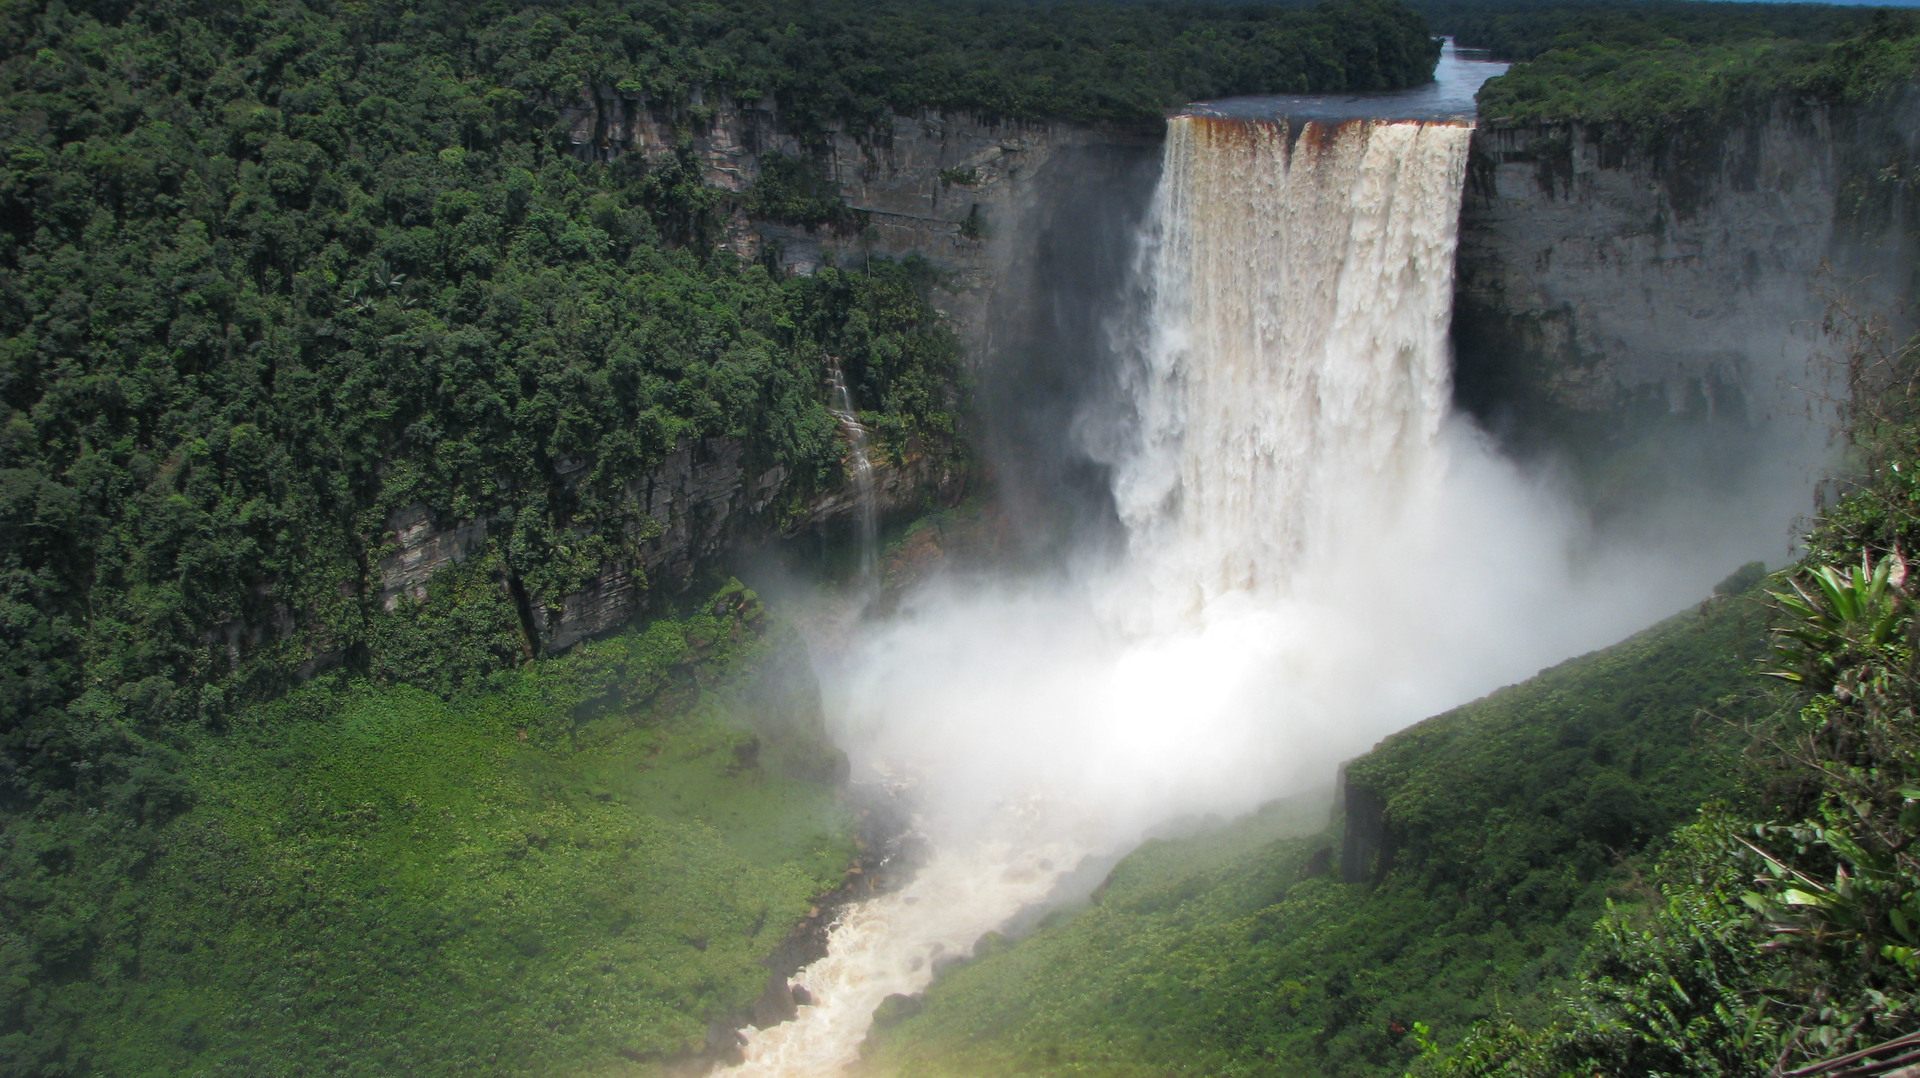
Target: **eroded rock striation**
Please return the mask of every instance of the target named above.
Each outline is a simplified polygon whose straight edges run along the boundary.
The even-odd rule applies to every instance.
[[[1476,133],[1461,226],[1454,326],[1460,399],[1494,427],[1525,442],[1571,426],[1616,442],[1665,417],[1682,415],[1706,422],[1751,420],[1814,383],[1809,364],[1842,346],[1826,330],[1829,301],[1842,298],[1861,311],[1889,311],[1906,292],[1912,259],[1907,179],[1920,137],[1920,98],[1911,94],[1849,109],[1784,99],[1750,119],[1713,129],[1678,127],[1657,135],[1608,124],[1484,124]]]
[[[893,115],[878,131],[830,130],[821,139],[804,140],[784,125],[772,102],[701,101],[681,110],[606,86],[596,86],[555,107],[568,140],[581,156],[607,160],[636,152],[658,162],[686,149],[698,162],[708,185],[735,192],[749,191],[770,154],[809,160],[835,182],[858,224],[850,228],[807,228],[735,215],[724,243],[746,260],[769,256],[787,272],[811,272],[830,258],[845,262],[869,254],[887,257],[921,256],[945,272],[939,304],[953,319],[971,358],[982,356],[993,300],[1020,276],[1011,271],[1030,260],[1038,237],[1034,219],[1052,193],[1085,181],[1082,153],[1107,147],[1155,145],[1162,133],[1150,128],[1007,120],[964,114]]]

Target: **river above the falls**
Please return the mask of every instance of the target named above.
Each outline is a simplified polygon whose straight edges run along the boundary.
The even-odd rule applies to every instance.
[[[1432,83],[1404,91],[1335,95],[1264,95],[1233,97],[1192,103],[1186,112],[1193,115],[1240,119],[1348,120],[1377,119],[1437,121],[1471,119],[1476,116],[1475,96],[1486,81],[1506,73],[1509,63],[1486,59],[1486,50],[1457,48],[1451,38],[1445,38]]]

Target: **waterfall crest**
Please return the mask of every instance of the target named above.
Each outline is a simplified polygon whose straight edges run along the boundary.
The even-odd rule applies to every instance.
[[[1144,255],[1145,317],[1131,328],[1135,358],[1128,385],[1137,424],[1131,453],[1115,469],[1114,497],[1132,540],[1132,563],[1146,578],[1147,626],[1163,629],[1186,623],[1220,596],[1241,591],[1261,600],[1278,599],[1312,558],[1364,530],[1379,530],[1434,486],[1449,395],[1448,329],[1459,207],[1471,127],[1455,123],[1356,121],[1323,125],[1185,116],[1170,120],[1162,177]]]

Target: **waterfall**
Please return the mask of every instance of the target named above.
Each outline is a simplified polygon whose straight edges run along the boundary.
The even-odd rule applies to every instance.
[[[838,735],[859,763],[912,776],[935,853],[908,889],[843,910],[825,957],[798,975],[813,1000],[793,1022],[749,1034],[741,1076],[827,1077],[854,1062],[878,1000],[926,987],[936,961],[1004,922],[1090,853],[1120,848],[1174,812],[1240,811],[1266,796],[1287,768],[1332,767],[1301,744],[1337,746],[1378,718],[1356,713],[1350,687],[1379,647],[1371,626],[1344,628],[1300,596],[1302,582],[1350,566],[1355,553],[1420,530],[1412,517],[1441,501],[1453,254],[1469,127],[1455,123],[1354,121],[1332,125],[1183,117],[1173,119],[1125,325],[1127,412],[1088,423],[1114,470],[1114,496],[1131,539],[1123,563],[1057,592],[976,583],[957,586],[935,616],[903,617],[882,628],[841,677],[827,676]],[[864,484],[863,437],[836,366],[829,386],[852,448],[856,483]],[[1371,707],[1407,722],[1427,706],[1377,677]]]
[[[1137,424],[1132,452],[1118,467],[1114,496],[1132,539],[1135,568],[1147,576],[1147,616],[1154,625],[1181,624],[1224,595],[1240,592],[1265,601],[1282,596],[1319,553],[1336,549],[1363,530],[1379,529],[1435,485],[1439,435],[1449,398],[1448,326],[1459,206],[1470,127],[1453,123],[1350,121],[1332,126],[1186,116],[1171,120],[1143,276],[1149,292],[1129,380]]]
[[[877,571],[877,527],[873,471],[867,449],[867,430],[859,420],[843,371],[836,356],[827,356],[828,412],[840,423],[848,444],[848,465],[853,479],[858,502],[859,548],[858,578],[863,584],[872,583]]]

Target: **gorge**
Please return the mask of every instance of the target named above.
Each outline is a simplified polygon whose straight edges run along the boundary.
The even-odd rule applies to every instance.
[[[193,1074],[1310,1075],[1530,1078],[1573,1073],[1762,1074],[1911,1049],[1920,918],[1912,598],[1915,487],[1913,97],[1920,23],[1894,15],[1661,1],[1328,0],[1315,6],[813,0],[216,5],[134,0],[95,8],[26,2],[0,16],[0,951],[0,1071],[25,1075]],[[1500,48],[1509,70],[1431,32]]]
[[[1122,542],[1069,549],[1057,570],[1013,577],[986,570],[924,585],[825,662],[829,725],[861,775],[899,787],[931,851],[914,884],[844,912],[823,958],[794,979],[811,1003],[795,1020],[748,1034],[741,1075],[815,1075],[857,1066],[866,1020],[891,995],[897,1023],[943,963],[1053,890],[1052,903],[1084,901],[1085,877],[1172,821],[1237,817],[1274,798],[1320,798],[1337,765],[1384,735],[1659,619],[1679,596],[1702,596],[1744,558],[1777,557],[1822,460],[1821,441],[1787,417],[1738,422],[1735,437],[1772,443],[1778,451],[1704,507],[1696,493],[1725,481],[1675,459],[1666,479],[1689,488],[1691,515],[1660,491],[1612,507],[1624,520],[1597,519],[1565,476],[1519,467],[1453,408],[1451,356],[1456,238],[1475,128],[1469,117],[1419,118],[1418,103],[1390,97],[1346,103],[1293,99],[1209,105],[1169,121],[1161,168],[1128,277],[1103,301],[1105,340],[1078,353],[1110,363],[1111,393],[1084,367],[1077,411],[1052,429],[1103,466]],[[1364,882],[1380,845],[1377,838],[1345,855],[1341,870]],[[1774,402],[1776,387],[1737,381],[1746,363],[1729,370],[1721,391]],[[1474,86],[1495,66],[1462,63],[1449,52],[1442,61]],[[1700,393],[1705,372],[1678,366],[1662,376]],[[1792,326],[1784,321],[1768,345],[1787,357]],[[1786,360],[1763,354],[1756,366],[1775,373]]]
[[[1461,406],[1517,453],[1567,458],[1600,475],[1590,496],[1620,502],[1624,488],[1690,481],[1627,462],[1661,454],[1690,455],[1724,487],[1765,479],[1724,472],[1727,456],[1752,457],[1754,431],[1803,408],[1814,364],[1840,347],[1823,329],[1833,298],[1868,312],[1884,310],[1906,289],[1905,187],[1886,177],[1914,154],[1904,96],[1863,108],[1780,100],[1752,118],[1704,133],[1675,132],[1672,146],[1597,124],[1483,124],[1474,132],[1461,225],[1458,297],[1449,331],[1459,370],[1451,386]],[[1062,374],[1103,362],[1086,350],[1114,288],[1128,224],[1142,214],[1159,139],[1140,127],[1021,123],[929,114],[893,117],[891,131],[875,141],[835,134],[821,160],[824,171],[866,225],[854,232],[734,218],[724,243],[748,258],[768,251],[791,272],[854,256],[924,257],[944,274],[935,301],[952,319],[986,395],[984,448],[1019,462],[998,470],[1011,498],[1030,469],[1069,468],[1055,433],[1077,406],[1075,395],[1102,390]],[[676,577],[738,540],[757,543],[767,528],[753,524],[780,478],[744,475],[720,445],[694,447],[708,487],[651,510],[670,530],[654,544]],[[765,159],[803,152],[772,109],[719,102],[692,142],[709,181],[740,191],[752,187]],[[561,108],[578,153],[656,158],[670,150],[675,122],[604,90],[596,103]],[[890,520],[956,497],[964,481],[939,464],[887,468],[881,460],[881,501]],[[637,608],[614,575],[561,602],[605,611],[561,632],[562,642],[620,623]],[[1789,455],[1755,467],[1803,469],[1763,512],[1790,516],[1815,477],[1803,468],[1826,421],[1803,426]],[[811,510],[813,523],[845,519],[846,506],[831,498]],[[399,536],[399,559],[434,538]],[[1776,559],[1787,549],[1779,544],[1747,553]],[[1108,221],[1072,220],[1094,206]],[[470,523],[443,524],[448,536]]]

